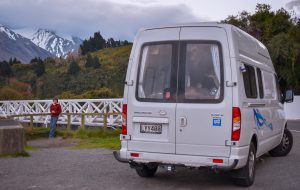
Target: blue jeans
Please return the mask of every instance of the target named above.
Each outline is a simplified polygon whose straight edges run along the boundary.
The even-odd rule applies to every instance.
[[[55,131],[58,118],[59,117],[51,117],[50,124],[50,129],[49,138],[54,138]]]

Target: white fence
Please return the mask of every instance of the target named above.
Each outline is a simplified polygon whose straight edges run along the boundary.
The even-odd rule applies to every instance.
[[[62,108],[62,113],[99,113],[99,115],[93,115],[85,116],[84,123],[88,126],[103,126],[104,122],[103,113],[120,113],[122,110],[122,99],[63,99],[58,101]],[[0,101],[0,116],[7,117],[13,115],[36,114],[50,113],[50,107],[52,103],[52,100],[20,100],[16,101]],[[107,127],[113,127],[120,126],[122,121],[121,115],[109,115],[107,119]],[[33,116],[33,123],[41,123],[48,124],[50,121],[50,115],[42,116]],[[71,120],[71,125],[81,125],[81,115],[71,115],[70,122]],[[67,115],[64,114],[59,117],[58,124],[67,124]],[[23,116],[14,118],[22,122],[30,122],[30,116]]]
[[[288,120],[300,120],[300,96],[294,96],[294,102],[292,103],[285,103],[284,107],[285,109],[286,116]]]
[[[59,100],[62,107],[62,113],[100,113],[94,116],[85,116],[85,125],[90,126],[103,126],[104,122],[103,115],[101,116],[100,114],[109,113],[120,113],[122,110],[122,99],[70,99],[66,100]],[[0,116],[5,117],[12,115],[32,114],[36,114],[49,113],[49,109],[51,104],[52,104],[52,100],[20,100],[16,101],[0,101]],[[284,107],[285,107],[286,116],[288,120],[300,120],[300,96],[294,96],[294,103],[285,103]],[[113,127],[121,125],[121,115],[110,115],[107,119],[107,123],[108,127]],[[33,123],[41,123],[48,124],[50,121],[50,115],[45,116],[33,116]],[[71,125],[81,125],[81,115],[72,115],[70,119],[71,121]],[[62,115],[59,119],[58,124],[67,124],[67,115]],[[26,116],[20,117],[15,117],[22,122],[30,122],[30,117]]]

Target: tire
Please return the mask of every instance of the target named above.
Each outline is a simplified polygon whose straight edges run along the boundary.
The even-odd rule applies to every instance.
[[[285,129],[284,132],[281,142],[279,145],[270,151],[269,152],[270,155],[274,157],[279,157],[288,155],[292,148],[293,144],[293,137],[291,132],[287,129]]]
[[[141,166],[137,168],[136,169],[137,174],[141,177],[150,178],[148,177],[153,177],[155,174],[157,170],[158,166],[150,166],[144,165],[142,166]]]
[[[248,187],[252,185],[254,183],[255,175],[256,157],[256,150],[255,146],[253,142],[251,142],[249,151],[248,156],[247,164],[242,168],[232,171],[233,176],[232,176],[235,183],[236,184],[240,186]]]

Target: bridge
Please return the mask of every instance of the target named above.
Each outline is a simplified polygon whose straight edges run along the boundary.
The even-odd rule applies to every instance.
[[[58,124],[62,124],[81,125],[83,124],[87,126],[105,126],[114,128],[120,126],[122,121],[121,115],[122,109],[122,99],[60,99],[59,102],[62,108],[62,113],[58,120]],[[52,103],[52,100],[18,100],[14,101],[0,101],[0,117],[12,117],[21,122],[28,122],[39,123],[47,125],[50,123],[50,107]]]

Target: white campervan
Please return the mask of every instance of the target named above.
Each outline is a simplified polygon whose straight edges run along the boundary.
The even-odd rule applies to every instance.
[[[138,175],[145,177],[152,177],[160,165],[172,170],[175,166],[198,167],[209,167],[215,170],[231,171],[232,175],[237,183],[246,186],[252,185],[254,180],[256,158],[268,152],[273,156],[285,156],[290,152],[293,142],[292,133],[287,129],[283,103],[293,101],[293,92],[289,90],[281,93],[275,71],[267,49],[263,44],[248,34],[231,25],[215,23],[192,23],[145,29],[140,30],[135,39],[129,61],[125,85],[123,108],[123,119],[121,139],[121,150],[114,153],[116,159],[122,162],[128,162],[130,166],[136,169]]]

